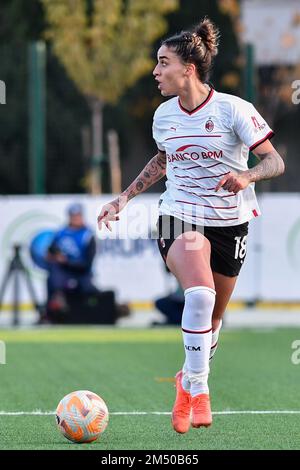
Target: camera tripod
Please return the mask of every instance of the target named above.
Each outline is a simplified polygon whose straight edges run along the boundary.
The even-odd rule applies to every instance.
[[[22,274],[26,282],[32,303],[35,309],[39,313],[40,319],[43,315],[43,308],[37,301],[33,285],[28,271],[24,265],[20,255],[21,249],[21,245],[17,244],[13,246],[14,252],[13,256],[9,264],[6,272],[4,276],[0,290],[0,310],[2,310],[2,304],[3,298],[9,281],[13,276],[13,325],[19,325],[20,296],[20,275]]]

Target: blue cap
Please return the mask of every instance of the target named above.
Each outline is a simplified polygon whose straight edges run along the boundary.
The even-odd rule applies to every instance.
[[[68,213],[71,217],[71,215],[79,214],[83,214],[83,208],[82,204],[78,203],[72,203],[68,208]]]

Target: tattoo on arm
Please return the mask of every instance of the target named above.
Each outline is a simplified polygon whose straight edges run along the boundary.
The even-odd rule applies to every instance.
[[[160,152],[152,158],[138,176],[133,182],[122,194],[130,200],[138,194],[143,192],[166,175],[166,154],[161,152]]]
[[[265,153],[258,153],[257,156],[261,161],[255,166],[247,171],[251,181],[254,182],[262,180],[269,179],[276,177],[283,174],[285,166],[283,161],[281,157],[275,149],[273,151]]]
[[[144,184],[140,179],[136,184],[136,188],[138,192],[141,192],[143,190]]]

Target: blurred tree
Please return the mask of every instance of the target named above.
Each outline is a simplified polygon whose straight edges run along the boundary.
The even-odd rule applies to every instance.
[[[23,44],[25,37],[28,40],[37,40],[40,36],[44,28],[42,5],[36,0],[1,0],[0,9],[0,44],[15,43]]]
[[[6,104],[0,107],[0,126],[1,130],[0,153],[0,185],[2,194],[11,193],[26,193],[28,189],[28,166],[26,156],[28,145],[27,107],[26,66],[27,50],[24,41],[25,36],[29,40],[36,40],[43,29],[43,23],[40,19],[42,15],[42,6],[35,0],[0,0],[0,79],[5,81],[7,95]]]
[[[120,96],[142,76],[152,68],[153,64],[151,57],[152,43],[166,30],[167,24],[162,16],[178,7],[178,0],[41,0],[45,8],[46,16],[49,26],[46,32],[47,38],[51,40],[54,52],[64,66],[68,74],[86,97],[92,112],[93,146],[93,161],[94,167],[92,173],[91,191],[95,194],[101,192],[100,160],[103,156],[103,130],[102,120],[103,106],[108,103],[112,104],[116,103]]]
[[[0,106],[0,126],[1,130],[0,149],[0,187],[1,194],[25,194],[29,192],[28,155],[28,89],[27,43],[31,41],[42,39],[45,26],[44,13],[43,8],[39,0],[0,0],[0,79],[5,81],[7,94],[6,105]],[[76,193],[83,192],[82,178],[84,162],[82,154],[82,143],[80,129],[89,122],[90,114],[86,101],[66,74],[58,60],[48,47],[47,62],[47,170],[46,174],[47,180],[46,188],[48,193]]]

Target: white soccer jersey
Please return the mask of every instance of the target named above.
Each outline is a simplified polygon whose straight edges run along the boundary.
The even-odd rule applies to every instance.
[[[178,97],[172,98],[160,105],[154,114],[153,135],[159,149],[166,152],[167,165],[166,174],[167,178],[166,190],[162,195],[160,201],[160,214],[172,215],[185,221],[200,225],[219,226],[237,225],[243,223],[260,214],[254,190],[254,183],[236,194],[228,192],[222,188],[216,193],[215,188],[222,177],[231,171],[243,171],[248,169],[247,163],[249,152],[274,134],[273,132],[251,103],[232,95],[221,93],[211,89],[207,99],[198,107],[190,112],[182,107]]]

